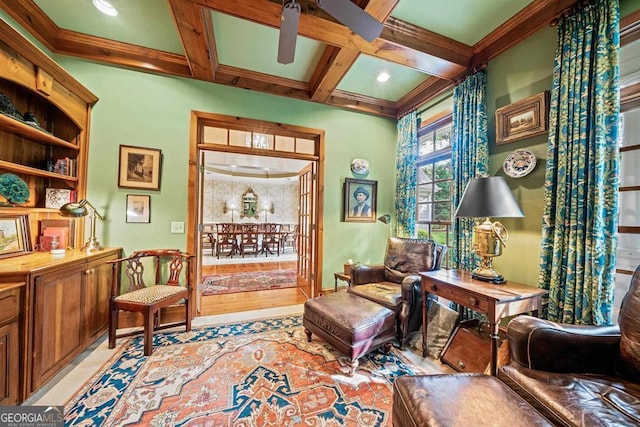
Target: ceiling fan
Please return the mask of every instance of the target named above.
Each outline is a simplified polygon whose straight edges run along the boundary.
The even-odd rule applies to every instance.
[[[319,7],[369,42],[375,40],[381,33],[384,25],[378,21],[350,0],[315,0]],[[296,0],[288,0],[283,6],[279,38],[278,62],[284,64],[288,64],[293,62],[294,58],[297,35],[301,9],[300,3]]]

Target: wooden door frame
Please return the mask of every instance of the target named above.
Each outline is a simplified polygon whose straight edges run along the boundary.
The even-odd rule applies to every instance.
[[[219,151],[261,156],[280,157],[295,159],[308,160],[316,163],[316,194],[315,213],[316,223],[314,241],[314,251],[316,255],[313,265],[314,284],[311,297],[318,296],[322,290],[323,232],[324,166],[325,159],[324,152],[324,130],[292,125],[198,111],[192,111],[190,122],[189,157],[188,174],[188,206],[186,226],[187,240],[186,251],[193,254],[198,254],[201,247],[198,199],[201,192],[199,175],[201,167],[199,156],[200,150]],[[202,129],[205,123],[230,129],[249,130],[262,133],[292,136],[315,140],[316,144],[314,155],[213,144],[200,143]],[[197,257],[196,268],[196,276],[198,280],[198,293],[200,288],[201,270],[201,257]]]

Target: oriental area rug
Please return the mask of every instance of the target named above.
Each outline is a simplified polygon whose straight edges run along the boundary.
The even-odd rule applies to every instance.
[[[296,270],[272,270],[270,271],[234,273],[210,275],[203,277],[202,296],[242,292],[276,289],[291,288],[296,287]]]
[[[113,357],[65,406],[65,426],[113,426],[118,425],[189,426],[391,426],[392,384],[397,377],[423,373],[394,348],[386,354],[379,350],[361,359],[360,367],[352,377],[347,375],[346,360],[330,346],[314,336],[311,343],[307,341],[300,315],[195,329],[189,332],[168,332],[154,334],[154,353],[148,357],[143,356],[142,337],[132,338],[122,346]]]

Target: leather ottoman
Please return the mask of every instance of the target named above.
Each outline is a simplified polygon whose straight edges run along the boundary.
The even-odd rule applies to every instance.
[[[304,305],[303,323],[309,342],[313,333],[330,344],[349,359],[349,373],[353,374],[357,368],[359,358],[370,351],[382,345],[386,345],[386,350],[390,350],[391,342],[395,339],[396,323],[396,316],[392,310],[366,299],[344,292],[337,292],[307,300]]]
[[[394,382],[393,399],[393,427],[418,426],[477,426],[512,427],[553,426],[550,422],[536,411],[533,407],[495,377],[482,374],[459,374],[411,376],[400,377]]]

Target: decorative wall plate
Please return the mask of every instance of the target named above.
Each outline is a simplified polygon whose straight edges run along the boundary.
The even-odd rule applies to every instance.
[[[9,203],[14,204],[23,204],[27,202],[29,198],[30,192],[29,188],[26,182],[14,174],[6,173],[1,175],[0,176],[0,195],[6,198]]]
[[[530,150],[524,149],[520,149],[512,152],[505,158],[503,165],[503,169],[506,174],[513,178],[523,177],[532,172],[536,165],[537,159],[535,155]]]
[[[352,161],[351,165],[351,169],[354,174],[363,175],[365,175],[369,173],[369,163],[367,160],[363,159],[357,159],[357,158]]]

